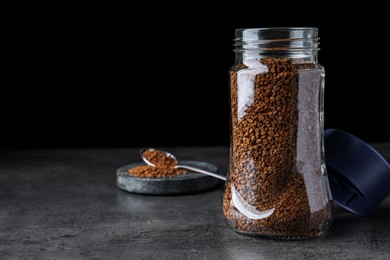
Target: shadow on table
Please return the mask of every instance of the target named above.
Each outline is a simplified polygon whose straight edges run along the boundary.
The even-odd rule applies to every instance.
[[[326,238],[331,240],[334,239],[353,239],[365,237],[368,235],[385,233],[389,233],[390,229],[388,226],[388,221],[390,218],[390,208],[383,205],[378,207],[372,215],[368,216],[360,216],[347,211],[342,208],[338,206],[335,206],[335,216],[334,221],[332,226],[326,235]]]

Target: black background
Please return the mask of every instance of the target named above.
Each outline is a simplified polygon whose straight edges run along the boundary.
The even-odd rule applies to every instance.
[[[240,28],[284,26],[318,26],[321,39],[319,62],[326,70],[325,128],[339,128],[350,132],[369,142],[390,141],[388,95],[388,48],[383,37],[387,32],[379,6],[375,8],[375,13],[365,6],[360,6],[359,11],[343,10],[338,6],[283,4],[267,6],[262,3],[248,4],[243,2],[216,8],[206,5],[186,3],[181,5],[151,4],[146,7],[124,6],[60,6],[24,7],[15,11],[15,16],[8,21],[9,36],[5,37],[8,48],[4,50],[9,57],[4,72],[1,107],[2,115],[0,147],[24,148],[37,147],[112,147],[229,145],[229,95],[228,68],[234,64],[233,46],[234,30]]]

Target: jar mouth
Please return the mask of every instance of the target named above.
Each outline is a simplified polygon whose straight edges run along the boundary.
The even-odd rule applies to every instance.
[[[270,51],[274,52],[283,51],[293,52],[310,51],[315,51],[319,50],[318,46],[319,44],[318,29],[314,27],[271,27],[269,28],[260,28],[238,29],[235,31],[234,48],[235,46],[234,52],[261,51]]]

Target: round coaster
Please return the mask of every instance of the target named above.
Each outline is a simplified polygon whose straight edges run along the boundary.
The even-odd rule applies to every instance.
[[[117,169],[117,186],[121,189],[132,193],[158,195],[169,195],[190,193],[202,191],[213,187],[222,181],[221,180],[207,175],[190,171],[186,174],[175,176],[160,178],[142,178],[133,176],[127,172],[128,170],[139,165],[146,165],[142,162],[138,162],[127,165]],[[198,168],[217,173],[219,169],[214,165],[209,163],[197,161],[180,161],[180,165],[186,165]]]

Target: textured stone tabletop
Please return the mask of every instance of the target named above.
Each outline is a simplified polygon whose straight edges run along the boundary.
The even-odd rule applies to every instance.
[[[210,190],[194,194],[178,196],[156,196],[132,194],[118,189],[116,185],[116,169],[122,166],[139,160],[138,149],[127,149],[35,150],[8,150],[0,151],[0,259],[258,259],[390,259],[390,195],[370,217],[359,217],[337,207],[333,227],[323,236],[316,239],[297,241],[281,241],[243,236],[235,233],[225,224],[221,207],[222,184]],[[217,165],[222,173],[226,172],[228,160],[228,147],[198,147],[196,148],[164,148],[176,155],[179,159],[204,161]],[[390,159],[390,143],[372,145],[389,161]]]

